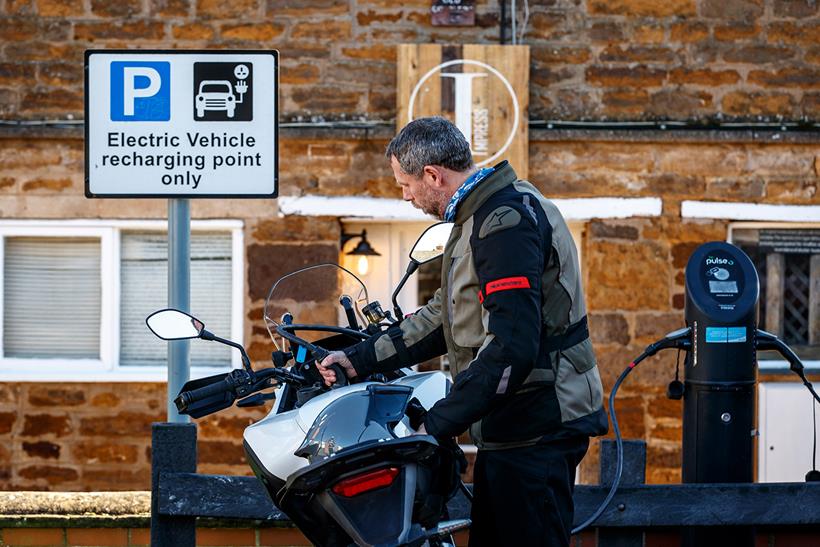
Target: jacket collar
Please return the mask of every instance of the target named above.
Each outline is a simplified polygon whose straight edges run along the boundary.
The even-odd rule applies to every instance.
[[[477,211],[480,206],[491,196],[504,187],[513,183],[517,180],[517,176],[507,160],[505,160],[493,167],[493,172],[488,175],[476,188],[469,193],[459,205],[456,214],[454,222],[458,225],[462,224]]]

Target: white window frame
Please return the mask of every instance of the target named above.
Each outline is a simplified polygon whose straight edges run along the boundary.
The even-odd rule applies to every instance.
[[[167,382],[167,366],[121,366],[119,360],[120,288],[120,237],[123,232],[137,231],[167,233],[168,223],[163,220],[89,220],[0,220],[0,288],[4,282],[4,238],[9,237],[99,237],[101,244],[101,264],[100,359],[36,358],[3,358],[3,291],[0,289],[0,381],[99,382]],[[191,232],[216,231],[230,232],[232,240],[231,332],[217,334],[239,342],[243,341],[244,287],[244,247],[243,222],[238,220],[222,219],[218,220],[191,220]],[[192,363],[190,374],[192,379],[228,371],[230,367],[197,367]],[[238,351],[232,351],[231,368],[241,368],[241,358]],[[206,324],[208,318],[201,318]]]
[[[802,222],[733,222],[729,224],[727,232],[727,243],[734,243],[733,231],[739,229],[816,229],[820,228],[820,223]],[[789,371],[790,366],[788,362],[782,359],[768,359],[766,360],[758,360],[758,368],[761,373],[784,373]],[[815,373],[820,372],[820,360],[805,360],[803,363],[807,373]]]

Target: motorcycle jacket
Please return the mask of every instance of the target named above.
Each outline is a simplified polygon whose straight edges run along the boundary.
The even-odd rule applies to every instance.
[[[481,449],[501,449],[534,444],[540,441],[571,436],[604,435],[609,427],[603,407],[602,385],[588,331],[577,252],[569,230],[557,207],[543,196],[528,182],[519,180],[507,161],[501,163],[458,205],[453,228],[442,258],[442,286],[428,304],[384,333],[344,350],[359,375],[396,369],[447,353],[454,382],[450,393],[428,411],[424,424],[429,434],[439,437],[457,436],[469,428],[473,441]]]

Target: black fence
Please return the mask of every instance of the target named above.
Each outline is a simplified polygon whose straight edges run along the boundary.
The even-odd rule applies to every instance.
[[[620,488],[611,503],[594,524],[599,547],[643,546],[645,530],[668,528],[746,526],[785,527],[800,526],[802,530],[820,534],[820,483],[698,484],[645,485],[646,447],[644,441],[624,441],[624,466]],[[261,483],[254,477],[208,475],[196,474],[196,426],[192,424],[157,423],[152,426],[152,494],[151,545],[155,547],[194,547],[197,517],[220,519],[247,519],[283,526],[289,525],[288,517],[273,506]],[[600,469],[601,486],[577,486],[574,494],[576,525],[591,515],[607,495],[614,475],[616,456],[614,440],[601,440]],[[469,518],[469,502],[460,494],[449,503],[451,518]]]

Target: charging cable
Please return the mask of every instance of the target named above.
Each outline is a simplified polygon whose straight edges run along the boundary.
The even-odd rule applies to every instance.
[[[775,335],[765,331],[757,329],[755,335],[755,341],[756,349],[761,350],[775,350],[789,362],[790,369],[797,374],[817,402],[820,402],[820,397],[814,389],[813,385],[806,378],[803,365],[801,361],[789,346],[787,345]]]
[[[811,382],[806,378],[803,364],[791,348],[787,345],[774,334],[758,329],[755,334],[755,341],[756,349],[761,350],[775,350],[789,362],[790,369],[798,375],[804,385],[810,392],[814,399],[812,402],[813,424],[813,445],[812,470],[806,474],[805,479],[808,482],[815,482],[820,481],[820,472],[816,467],[817,436],[815,406],[815,402],[820,402],[820,398],[814,388]]]
[[[614,405],[615,396],[621,384],[626,377],[640,362],[664,349],[676,348],[680,350],[689,350],[692,346],[691,336],[692,332],[691,327],[685,327],[668,334],[663,338],[649,345],[640,356],[630,363],[617,379],[609,396],[608,405],[616,441],[616,472],[610,489],[605,499],[592,515],[577,527],[571,530],[571,534],[575,535],[589,526],[603,513],[613,498],[617,490],[621,479],[623,468],[623,445]],[[757,350],[776,350],[790,363],[790,369],[799,376],[816,401],[820,403],[820,398],[812,385],[805,376],[803,364],[793,351],[783,342],[774,335],[761,330],[757,330],[755,340]],[[820,481],[820,473],[813,464],[813,469],[806,476],[806,481]],[[816,459],[816,436],[813,457],[813,463]],[[678,385],[673,393],[677,395]],[[676,383],[680,383],[676,373]]]
[[[603,513],[613,498],[619,486],[623,469],[623,443],[614,406],[615,397],[621,384],[629,373],[641,362],[648,357],[655,355],[659,350],[673,348],[687,350],[691,348],[691,327],[686,327],[669,333],[662,339],[647,346],[643,353],[630,363],[617,379],[610,393],[608,405],[616,441],[616,472],[608,494],[602,503],[590,517],[571,531],[571,535],[575,535],[589,526]]]

